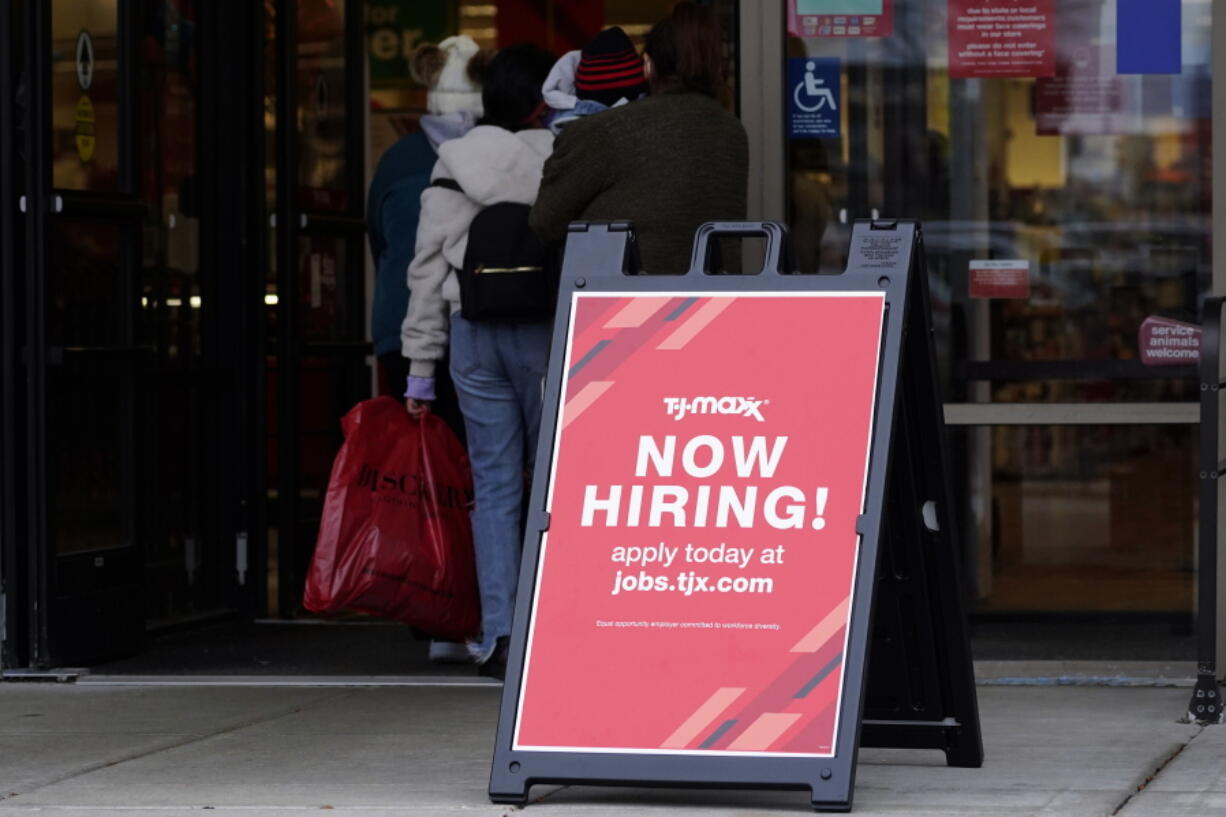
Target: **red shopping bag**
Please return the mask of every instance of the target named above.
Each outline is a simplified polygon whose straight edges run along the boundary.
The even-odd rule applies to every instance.
[[[468,506],[472,500],[471,472],[465,450],[443,420],[428,412],[418,421],[409,417],[402,403],[388,396],[360,402],[341,420],[345,441],[332,467],[317,544],[306,584],[303,606],[315,612],[328,613],[348,609],[400,620],[438,637],[459,640],[476,635],[480,625],[479,603]]]

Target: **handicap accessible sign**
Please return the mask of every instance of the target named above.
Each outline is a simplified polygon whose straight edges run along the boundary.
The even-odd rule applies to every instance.
[[[788,84],[789,138],[795,139],[812,138],[840,138],[840,61],[835,58],[798,57],[788,59]]]

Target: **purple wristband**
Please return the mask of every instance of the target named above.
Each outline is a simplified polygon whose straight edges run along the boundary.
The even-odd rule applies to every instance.
[[[435,387],[435,379],[432,377],[425,377],[409,375],[407,382],[407,388],[404,396],[408,398],[424,401],[434,401],[436,398]]]

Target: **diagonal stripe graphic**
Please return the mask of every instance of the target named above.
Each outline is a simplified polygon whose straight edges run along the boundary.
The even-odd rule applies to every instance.
[[[656,347],[659,350],[678,350],[683,348],[715,319],[722,312],[734,302],[734,298],[711,298]]]
[[[589,381],[606,380],[615,380],[616,373],[622,365],[642,354],[650,354],[661,339],[678,328],[677,324],[666,322],[665,317],[681,299],[671,297],[666,303],[639,326],[608,330],[601,326],[592,329],[571,347],[575,350],[588,350],[600,340],[607,338],[614,343],[594,359],[575,377],[569,379],[568,394],[574,394]],[[586,300],[611,300],[619,302],[609,314],[614,314],[635,299],[629,298]],[[586,309],[585,299],[579,299],[582,310]]]
[[[841,601],[821,622],[808,633],[792,648],[790,652],[817,652],[846,622],[850,597],[850,595]]]
[[[577,362],[573,364],[567,376],[573,377],[605,348],[613,341],[606,339],[600,341]]]
[[[736,719],[741,727],[735,727],[722,739],[726,742],[736,740],[740,731],[752,724],[764,713],[775,712],[809,712],[821,709],[826,698],[834,698],[841,686],[833,680],[841,677],[842,664],[836,667],[834,676],[818,686],[807,698],[797,699],[795,694],[838,654],[843,650],[843,642],[840,629],[822,648],[814,652],[789,653],[793,662],[785,669],[764,689],[756,693],[747,693],[731,706],[724,717]]]
[[[661,744],[661,748],[684,748],[699,736],[703,730],[744,692],[745,688],[724,687],[716,690],[670,737]]]
[[[697,302],[697,297],[689,297],[684,300],[676,309],[665,318],[665,320],[670,322],[676,320],[692,306],[692,305]]]
[[[619,310],[602,326],[606,329],[621,329],[638,327],[673,299],[669,297],[644,297],[632,299],[629,303]]]
[[[737,721],[733,719],[726,721],[709,736],[699,747],[701,749],[707,749],[712,747],[731,729],[736,725]]]
[[[727,747],[731,751],[763,751],[769,748],[777,739],[800,719],[801,713],[764,713]]]
[[[824,667],[793,696],[799,699],[804,698],[838,667],[844,655],[841,652]]]
[[[829,701],[817,712],[800,725],[799,729],[792,734],[786,744],[777,748],[781,751],[810,752],[815,751],[824,752],[833,749],[834,734],[833,734],[836,700],[832,696]]]
[[[564,428],[573,422],[609,389],[613,386],[613,381],[594,381],[585,386],[569,401],[564,405],[562,423]]]
[[[609,298],[600,299],[588,298],[580,301],[582,308],[576,308],[574,314],[574,336],[576,343],[575,348],[589,348],[591,344],[579,342],[589,330],[602,328],[600,323],[605,316],[616,311],[618,307],[617,299]]]

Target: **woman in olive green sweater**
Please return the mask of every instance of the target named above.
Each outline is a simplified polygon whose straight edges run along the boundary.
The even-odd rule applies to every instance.
[[[646,273],[682,273],[688,268],[695,229],[704,221],[741,220],[746,217],[748,147],[744,127],[717,100],[723,89],[720,61],[719,32],[710,10],[684,1],[650,31],[644,47],[644,71],[652,91],[647,98],[573,121],[564,127],[546,164],[539,194],[531,210],[530,225],[542,240],[561,243],[572,220],[632,220]]]

